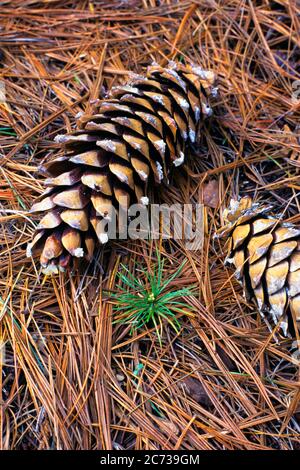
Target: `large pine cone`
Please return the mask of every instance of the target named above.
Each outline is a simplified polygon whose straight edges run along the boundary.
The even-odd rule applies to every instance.
[[[292,333],[300,327],[300,228],[288,223],[281,222],[278,218],[268,216],[271,206],[254,203],[251,198],[245,197],[238,201],[232,200],[229,208],[224,212],[225,226],[221,228],[217,234],[218,237],[228,236],[228,253],[226,261],[234,265],[237,279],[242,282],[246,293],[249,298],[255,298],[262,316],[267,312],[271,314],[275,323],[280,322],[280,326],[286,336],[289,327]]]
[[[214,92],[214,74],[196,67],[171,63],[167,69],[156,65],[148,68],[146,76],[134,76],[126,86],[113,87],[107,100],[96,103],[96,112],[91,116],[84,116],[81,120],[81,128],[70,134],[56,137],[56,141],[63,144],[64,154],[46,163],[43,167],[50,177],[44,181],[48,188],[32,208],[32,212],[44,212],[32,242],[28,245],[27,254],[31,257],[33,248],[41,250],[40,260],[44,273],[55,273],[66,268],[74,258],[82,258],[91,259],[97,242],[102,244],[108,241],[107,222],[112,211],[134,203],[148,204],[147,185],[154,183],[160,183],[168,174],[172,167],[181,165],[184,161],[186,144],[195,142],[198,135],[200,121],[212,112],[207,102],[207,97]]]

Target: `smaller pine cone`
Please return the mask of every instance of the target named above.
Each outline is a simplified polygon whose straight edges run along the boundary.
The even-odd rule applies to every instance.
[[[238,201],[232,200],[229,208],[223,212],[225,224],[216,234],[217,238],[227,236],[228,252],[226,262],[233,265],[236,269],[235,276],[243,285],[247,298],[256,300],[260,312],[263,317],[265,313],[270,313],[276,325],[278,321],[285,336],[289,330],[292,334],[300,327],[300,228],[288,223],[282,222],[277,218],[268,215],[272,207],[255,203],[247,196]]]
[[[95,247],[108,242],[107,223],[115,213],[119,217],[122,211],[132,204],[148,205],[148,189],[150,185],[158,184],[163,180],[167,181],[167,177],[172,167],[181,165],[184,161],[186,146],[195,142],[198,136],[200,122],[212,112],[207,100],[209,94],[214,94],[214,73],[193,66],[170,63],[166,69],[156,65],[149,67],[145,76],[133,75],[126,85],[114,87],[106,100],[96,100],[95,111],[92,115],[83,115],[80,120],[80,128],[76,129],[72,134],[57,136],[56,141],[61,144],[61,151],[54,159],[46,162],[42,169],[50,177],[44,181],[47,189],[32,207],[31,212],[41,212],[42,216],[33,239],[28,246],[27,255],[31,256],[34,251],[39,250],[42,271],[48,274],[63,271],[77,259],[92,259]]]

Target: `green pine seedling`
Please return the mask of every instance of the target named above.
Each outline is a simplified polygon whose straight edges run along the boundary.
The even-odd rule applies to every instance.
[[[185,288],[174,290],[166,290],[169,285],[181,272],[186,262],[183,262],[177,271],[171,276],[164,280],[163,278],[164,270],[164,260],[158,255],[158,262],[152,273],[145,269],[137,269],[137,276],[132,275],[126,266],[121,265],[122,271],[117,275],[121,282],[120,292],[111,294],[111,297],[116,301],[113,310],[116,315],[114,323],[131,324],[131,333],[147,326],[155,327],[160,342],[161,344],[161,333],[164,323],[167,322],[178,333],[180,329],[180,324],[177,318],[178,313],[188,315],[192,308],[187,304],[181,300],[183,296],[188,296],[192,295],[191,289]]]

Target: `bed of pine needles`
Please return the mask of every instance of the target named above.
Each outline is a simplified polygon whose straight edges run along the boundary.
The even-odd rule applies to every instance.
[[[299,445],[300,418],[299,357],[295,342],[261,319],[254,304],[245,300],[240,286],[224,263],[223,243],[212,238],[220,224],[222,211],[233,195],[252,194],[257,199],[273,201],[275,213],[300,224],[299,140],[300,97],[300,9],[295,0],[261,1],[231,0],[127,0],[103,1],[47,0],[3,0],[0,13],[0,228],[0,335],[2,359],[0,363],[0,449],[184,449],[223,450],[296,449]],[[31,238],[36,222],[29,213],[31,202],[44,190],[37,169],[42,160],[56,151],[55,136],[73,129],[78,112],[90,112],[91,100],[102,95],[112,86],[125,81],[129,71],[142,72],[153,60],[165,65],[170,59],[192,61],[206,69],[213,69],[218,77],[219,96],[214,103],[214,116],[204,125],[200,145],[192,150],[187,163],[173,174],[170,185],[151,197],[157,202],[205,202],[204,217],[205,238],[202,250],[188,251],[183,242],[171,240],[115,242],[99,252],[93,264],[84,272],[45,278],[25,255],[26,244]],[[135,280],[139,279],[146,290],[160,268],[161,284],[166,283],[163,294],[180,304],[171,317],[144,325],[135,310],[137,327],[133,328],[126,315],[134,314]]]

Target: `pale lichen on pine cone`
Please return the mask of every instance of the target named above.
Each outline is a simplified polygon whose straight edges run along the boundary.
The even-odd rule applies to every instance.
[[[145,76],[134,75],[126,85],[114,87],[107,98],[95,104],[96,109],[93,115],[81,117],[81,127],[71,134],[57,136],[56,141],[62,144],[64,151],[63,155],[45,163],[43,167],[50,177],[45,180],[46,190],[32,208],[32,212],[40,212],[44,213],[32,241],[28,246],[27,255],[31,257],[33,251],[40,250],[40,261],[44,273],[56,273],[65,269],[75,258],[91,260],[96,245],[108,242],[106,227],[112,210],[120,211],[134,203],[148,204],[148,184],[159,183],[166,178],[172,167],[181,165],[185,157],[186,145],[197,140],[201,120],[212,113],[207,98],[216,93],[214,72],[203,71],[200,67],[170,63],[166,69],[154,64],[149,67]]]
[[[217,237],[227,237],[228,252],[226,261],[234,266],[237,279],[242,283],[248,298],[255,298],[262,316],[269,312],[275,324],[279,324],[285,335],[289,329],[293,332],[299,329],[300,323],[300,228],[270,215],[272,206],[252,202],[252,198],[244,197],[238,201],[232,200],[229,208],[223,213],[225,225],[216,233]]]

